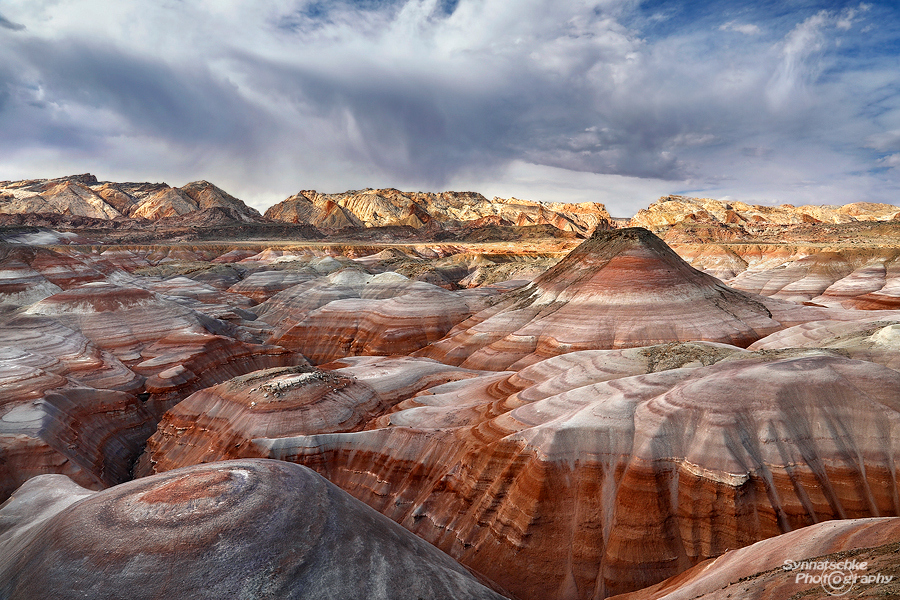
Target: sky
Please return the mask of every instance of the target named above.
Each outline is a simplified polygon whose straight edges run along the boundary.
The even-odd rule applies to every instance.
[[[603,201],[614,216],[628,216],[669,193],[769,204],[839,204],[862,201],[900,203],[900,4],[894,0],[853,1],[769,0],[254,0],[0,0],[0,180],[47,178],[89,172],[106,181],[164,181],[173,186],[204,178],[261,210],[303,189],[327,192],[386,187],[412,191],[470,190],[493,196],[569,202]]]

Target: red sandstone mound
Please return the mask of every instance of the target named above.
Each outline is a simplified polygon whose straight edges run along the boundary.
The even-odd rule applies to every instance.
[[[370,275],[357,270],[346,269],[322,278],[288,288],[255,308],[261,319],[277,327],[269,342],[300,352],[316,365],[342,357],[357,355],[406,355],[441,338],[455,325],[472,314],[472,306],[478,306],[482,301],[474,295],[464,296],[424,282],[414,281],[393,272]]]
[[[319,370],[308,367],[290,367],[258,371],[194,393],[164,415],[155,434],[148,440],[146,450],[135,470],[137,476],[166,471],[180,466],[236,458],[266,456],[252,441],[289,438],[301,435],[359,431],[371,425],[372,421],[402,401],[423,389],[453,381],[479,377],[480,372],[448,366],[426,359],[369,357],[352,357],[328,366],[333,370]]]
[[[815,350],[786,350],[759,354],[716,344],[682,344],[652,348],[575,353],[554,358],[516,373],[482,374],[421,390],[369,422],[364,431],[303,434],[298,419],[293,435],[278,424],[278,412],[265,414],[275,436],[262,435],[255,424],[223,427],[214,421],[224,405],[220,399],[205,405],[199,397],[168,415],[150,444],[156,469],[179,467],[198,459],[197,449],[228,443],[246,454],[306,463],[352,494],[523,598],[594,598],[649,586],[723,552],[823,520],[900,514],[900,505],[892,485],[900,455],[900,374],[884,367]],[[367,364],[359,363],[355,374],[363,373]],[[262,407],[277,412],[275,403]]]
[[[830,521],[814,525],[728,552],[719,558],[702,563],[684,573],[656,585],[632,593],[616,596],[611,600],[724,600],[738,598],[745,600],[776,600],[805,597],[814,598],[845,597],[852,598],[897,597],[900,590],[898,549],[900,537],[900,519],[895,518]]]
[[[0,596],[14,600],[40,598],[69,599],[89,597],[97,600],[127,597],[136,600],[170,597],[206,599],[241,598],[316,600],[327,598],[417,599],[421,598],[502,599],[449,557],[305,468],[277,461],[245,460],[198,466],[123,484],[95,494],[56,474],[32,479],[0,508]]]
[[[418,354],[453,364],[482,369],[518,368],[544,358],[577,350],[632,347],[677,341],[704,340],[745,346],[781,327],[758,298],[729,288],[720,281],[689,266],[655,235],[641,228],[597,232],[559,263],[523,289],[509,293],[506,299],[462,322],[445,338],[423,350]]]

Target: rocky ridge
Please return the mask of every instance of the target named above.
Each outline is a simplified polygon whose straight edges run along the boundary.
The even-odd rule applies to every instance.
[[[126,183],[100,182],[91,173],[61,178],[0,182],[0,214],[54,214],[104,220],[112,220],[125,218],[153,220],[204,211],[223,212],[234,221],[253,222],[261,220],[260,213],[207,181],[196,181],[177,189],[164,183]]]
[[[303,191],[268,209],[264,216],[275,220],[296,223],[309,223],[317,227],[333,229],[364,227],[408,226],[418,229],[440,230],[467,224],[482,226],[518,226],[551,225],[563,231],[573,232],[586,236],[597,230],[611,227],[611,217],[601,203],[568,204],[564,203],[542,203],[513,198],[488,200],[480,194],[472,192],[444,192],[440,193],[404,192],[390,188],[353,191],[337,194],[322,194],[313,190]]]
[[[863,202],[852,203],[840,206],[828,205],[805,205],[797,207],[790,204],[783,204],[779,206],[751,205],[742,202],[690,197],[677,195],[663,196],[645,209],[639,210],[628,225],[657,230],[683,222],[700,222],[730,225],[746,228],[824,223],[840,224],[861,221],[888,221],[900,218],[900,206]]]

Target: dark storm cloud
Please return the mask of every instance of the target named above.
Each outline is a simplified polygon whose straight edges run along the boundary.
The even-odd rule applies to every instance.
[[[436,189],[452,181],[489,181],[514,164],[557,169],[559,173],[582,173],[666,182],[670,190],[770,197],[779,192],[816,195],[826,188],[843,192],[858,184],[874,200],[896,192],[897,134],[900,128],[897,10],[889,2],[715,2],[607,0],[597,3],[575,0],[511,3],[500,0],[323,0],[309,1],[160,3],[132,0],[111,4],[82,0],[61,0],[55,3],[13,3],[5,13],[28,28],[0,38],[0,144],[4,149],[0,179],[17,175],[9,171],[21,165],[72,164],[71,155],[123,167],[136,164],[150,174],[156,167],[194,178],[198,164],[223,180],[292,192],[304,185],[352,186],[408,183]]]
[[[0,142],[5,148],[28,146],[50,146],[102,152],[110,138],[122,136],[150,136],[185,150],[212,145],[251,148],[255,139],[269,129],[257,106],[247,103],[234,87],[214,76],[201,64],[167,64],[148,55],[136,55],[108,45],[81,40],[65,40],[51,45],[30,38],[10,48],[18,60],[9,62],[0,76],[6,88],[6,102],[0,102],[0,120],[5,126]]]
[[[11,30],[16,31],[20,31],[26,28],[23,25],[11,22],[0,14],[0,27]]]

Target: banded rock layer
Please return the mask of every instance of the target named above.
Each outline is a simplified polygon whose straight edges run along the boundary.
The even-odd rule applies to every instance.
[[[32,365],[42,358],[22,351],[10,358],[10,352],[0,349],[0,468],[0,498],[5,498],[31,477],[49,473],[63,473],[85,487],[99,489],[131,479],[131,468],[148,436],[152,433],[154,420],[135,395],[118,391],[85,387],[67,378]]]
[[[218,430],[222,439],[250,454],[310,465],[349,492],[522,598],[593,598],[634,590],[659,582],[720,553],[823,520],[900,514],[896,491],[900,428],[900,374],[887,368],[817,350],[786,350],[755,353],[720,344],[684,344],[645,349],[583,351],[553,358],[516,373],[481,374],[422,389],[371,420],[363,431],[303,434],[309,423],[300,417],[292,425],[297,435],[263,436],[243,425]],[[151,441],[154,469],[181,467],[201,457],[194,448],[213,448],[219,400],[207,404],[197,395],[168,415]],[[190,429],[192,422],[207,430],[174,434],[168,427]],[[355,365],[357,375],[366,371],[366,361]]]
[[[900,519],[891,517],[832,521],[814,525],[726,553],[719,558],[702,563],[675,577],[656,585],[632,593],[616,596],[611,600],[726,600],[733,597],[748,600],[778,600],[802,597],[824,598],[845,596],[851,598],[896,597],[900,589],[897,573],[900,532]],[[804,563],[840,565],[844,568],[803,567]],[[811,579],[825,576],[825,582]]]
[[[408,354],[442,338],[452,327],[472,314],[472,307],[482,307],[484,294],[463,294],[451,292],[428,283],[410,280],[396,273],[387,272],[372,276],[354,269],[344,269],[328,276],[290,287],[254,308],[262,320],[276,327],[270,342],[299,352],[316,365],[346,356],[369,355]]]
[[[679,341],[704,340],[745,346],[781,327],[760,299],[728,288],[720,281],[689,266],[658,238],[647,230],[633,228],[598,232],[528,286],[507,294],[504,299],[459,324],[445,338],[420,351],[419,355],[472,368],[500,370],[508,368],[516,369],[544,358],[578,350],[632,347]]]
[[[144,476],[187,465],[236,458],[265,457],[255,442],[335,432],[355,432],[371,427],[378,416],[391,411],[395,405],[424,389],[449,382],[479,377],[479,372],[448,366],[426,359],[367,357],[351,357],[332,364],[321,370],[301,366],[258,371],[194,393],[165,414],[135,469],[136,476]]]

